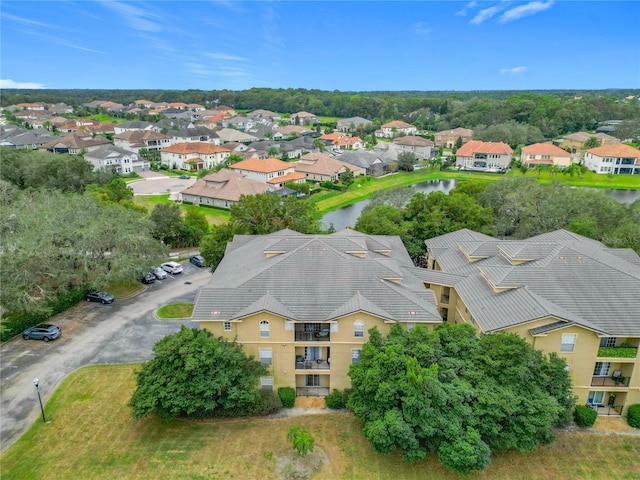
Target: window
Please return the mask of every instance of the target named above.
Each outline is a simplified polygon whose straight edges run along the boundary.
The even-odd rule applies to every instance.
[[[440,302],[444,304],[448,304],[449,303],[450,291],[450,287],[444,287],[441,295]]]
[[[259,355],[260,363],[264,365],[272,365],[272,350],[270,349],[259,349]]]
[[[610,367],[611,366],[610,362],[596,362],[595,364],[593,376],[607,376],[609,375]]]
[[[352,364],[355,363],[359,363],[361,350],[357,349],[353,349],[352,352]]]
[[[572,352],[574,351],[575,343],[577,335],[575,334],[563,334],[562,337],[560,352]]]
[[[305,375],[306,385],[304,386],[310,387],[314,387],[321,386],[321,382],[320,375],[316,375],[310,374],[309,375]]]
[[[224,324],[224,331],[231,331],[231,322],[225,321]]]
[[[269,337],[270,335],[269,322],[265,320],[264,320],[260,322],[260,336],[263,337]]]
[[[415,326],[415,323],[408,323],[407,326],[407,331],[411,331]]]
[[[364,337],[364,322],[360,321],[356,321],[354,324],[354,337],[358,337],[360,338]]]
[[[602,337],[600,341],[600,347],[616,347],[617,339],[617,337]]]
[[[473,315],[471,315],[470,318],[470,322],[472,325],[476,325],[474,324],[476,323],[474,317],[473,319]]]
[[[590,391],[588,397],[588,404],[591,405],[603,406],[604,404],[604,393],[606,392],[600,391]]]
[[[261,390],[264,391],[273,391],[273,377],[262,377],[260,378]]]

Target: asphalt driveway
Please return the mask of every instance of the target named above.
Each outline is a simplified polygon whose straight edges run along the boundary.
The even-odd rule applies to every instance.
[[[155,312],[160,306],[177,301],[194,302],[199,288],[209,281],[211,270],[184,263],[184,272],[149,285],[142,293],[132,298],[122,300],[118,299],[112,304],[83,303],[51,319],[51,323],[59,325],[63,332],[61,338],[48,343],[33,340],[25,341],[20,336],[0,346],[0,451],[3,451],[16,441],[41,415],[33,380],[37,377],[42,398],[45,403],[60,382],[69,374],[80,367],[92,365],[139,362],[152,358],[152,347],[160,339],[179,330],[182,325],[193,327],[197,325],[187,320],[162,320],[155,317]]]

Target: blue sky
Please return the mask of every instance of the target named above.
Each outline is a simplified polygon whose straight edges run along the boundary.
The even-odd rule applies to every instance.
[[[0,88],[200,89],[301,88],[348,91],[387,90],[459,90],[640,88],[640,1],[474,1],[470,2],[400,1],[264,1],[242,2],[218,0],[182,1],[48,1],[1,0]]]

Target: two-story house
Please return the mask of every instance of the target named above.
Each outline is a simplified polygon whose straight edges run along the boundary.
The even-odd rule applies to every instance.
[[[477,140],[471,140],[458,149],[456,156],[456,166],[461,169],[484,171],[503,171],[508,168],[512,159],[513,150],[506,144],[502,142],[484,142]]]
[[[296,172],[294,163],[285,162],[275,158],[268,158],[264,159],[254,158],[249,158],[228,166],[232,169],[242,174],[248,178],[268,185],[273,189],[281,189],[286,182],[304,183],[305,179],[304,175]]]
[[[382,138],[392,138],[403,135],[417,135],[417,128],[412,125],[402,121],[393,121],[382,125],[380,129],[376,130],[375,135]]]
[[[521,153],[520,162],[530,167],[538,165],[554,165],[564,169],[572,164],[572,158],[570,153],[552,144],[546,143],[537,143],[523,147],[522,146]]]
[[[301,156],[299,161],[295,164],[295,171],[303,175],[307,181],[314,181],[321,182],[325,181],[338,182],[343,173],[350,169],[354,177],[364,174],[365,170],[360,167],[340,161],[324,153],[310,153]]]
[[[268,185],[247,178],[243,175],[236,171],[228,169],[222,169],[217,172],[207,175],[185,190],[181,192],[183,202],[188,202],[197,205],[205,205],[228,209],[234,204],[237,203],[242,195],[255,195],[264,193],[269,189]]]
[[[280,387],[295,387],[298,396],[326,396],[333,388],[341,390],[351,386],[348,370],[351,364],[359,361],[362,347],[369,337],[368,330],[375,326],[386,336],[392,324],[399,322],[409,329],[418,324],[424,324],[430,329],[441,322],[434,295],[413,272],[416,270],[400,238],[395,236],[372,236],[349,230],[327,235],[304,235],[287,229],[268,235],[254,236],[236,235],[228,245],[224,257],[207,284],[199,292],[191,319],[217,336],[238,342],[244,350],[269,367],[269,374],[259,380],[262,390],[275,390]]]
[[[140,149],[145,149],[151,151],[160,150],[171,145],[171,139],[169,136],[150,130],[127,130],[122,133],[114,135],[114,144],[120,148],[134,152],[139,153]]]
[[[373,123],[372,121],[364,118],[356,116],[357,117],[352,117],[338,120],[337,125],[337,130],[344,132],[353,132],[370,127]]]
[[[85,160],[89,161],[94,166],[94,170],[112,170],[119,174],[124,175],[135,172],[150,170],[150,163],[141,156],[136,153],[108,144],[87,153],[83,156]]]
[[[440,131],[435,133],[434,137],[436,146],[443,146],[447,148],[453,148],[458,140],[461,139],[463,145],[464,144],[473,139],[473,130],[459,127],[457,128]]]
[[[93,137],[90,133],[72,132],[60,137],[54,137],[54,139],[38,147],[39,149],[61,154],[81,154],[95,150],[104,145],[112,145],[107,138],[100,136]]]
[[[305,111],[301,111],[296,113],[291,114],[290,119],[290,123],[293,125],[311,125],[319,122],[318,117],[314,114]]]
[[[523,336],[534,348],[558,355],[566,360],[573,380],[573,390],[580,404],[590,404],[601,414],[625,414],[629,405],[640,403],[640,363],[637,353],[640,337],[640,258],[633,250],[610,248],[594,240],[563,230],[559,230],[523,240],[501,240],[469,230],[464,229],[427,240],[428,268],[414,271],[436,295],[439,310],[446,322],[469,323],[480,333],[509,332]]]
[[[597,173],[616,174],[625,174],[640,175],[640,150],[621,143],[612,145],[604,145],[584,151],[584,164],[588,169]]]
[[[410,152],[414,154],[416,158],[422,160],[434,156],[434,142],[425,138],[411,135],[407,136],[399,137],[393,140],[394,144],[400,147],[401,150]]]
[[[231,155],[231,149],[226,147],[205,142],[188,142],[184,143],[180,143],[163,148],[160,153],[161,163],[175,169],[196,171],[204,169],[212,169],[221,164]]]

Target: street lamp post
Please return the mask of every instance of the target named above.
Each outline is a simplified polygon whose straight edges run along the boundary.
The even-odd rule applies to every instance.
[[[33,382],[36,389],[42,414],[43,422],[44,423],[46,423],[46,420],[43,406],[41,398],[39,391],[39,379],[34,377]]]

